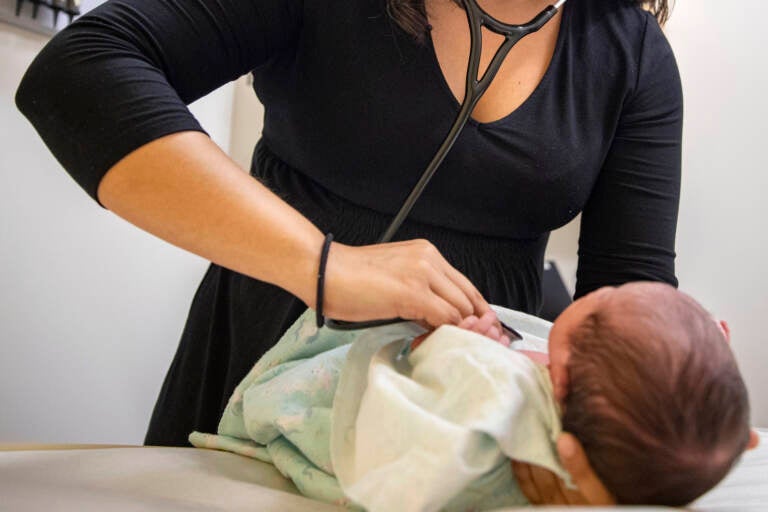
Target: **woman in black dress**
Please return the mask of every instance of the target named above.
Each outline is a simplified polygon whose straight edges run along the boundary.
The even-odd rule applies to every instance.
[[[451,0],[356,0],[350,3],[309,0],[110,0],[59,33],[32,63],[17,93],[17,104],[64,167],[96,201],[143,229],[213,261],[195,295],[177,353],[164,383],[147,433],[146,444],[184,445],[191,430],[213,431],[234,386],[307,306],[314,307],[319,254],[326,231],[334,233],[327,269],[324,309],[328,317],[349,320],[401,317],[436,325],[487,312],[489,302],[532,313],[540,308],[543,256],[549,233],[582,212],[576,297],[602,286],[652,279],[674,284],[674,241],[679,194],[682,97],[674,56],[650,8],[663,19],[667,1],[569,0],[552,21],[515,46],[447,158],[392,243],[375,244],[445,135],[462,99],[469,35],[463,10]],[[247,72],[253,72],[255,90],[265,107],[264,129],[247,176],[209,139],[185,105]],[[512,23],[525,22],[549,3],[544,0],[488,0],[480,4],[494,16]],[[482,70],[499,44],[499,36],[484,33]]]

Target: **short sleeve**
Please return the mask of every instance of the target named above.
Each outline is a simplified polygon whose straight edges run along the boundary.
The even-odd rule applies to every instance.
[[[91,197],[97,199],[96,192],[101,179],[112,166],[133,150],[164,135],[187,130],[204,131],[185,105],[248,72],[281,50],[295,44],[301,24],[302,0],[111,0],[90,12],[59,33],[47,44],[29,67],[16,94],[16,105],[30,121],[59,162]]]
[[[579,245],[576,298],[600,287],[641,280],[659,281],[677,285],[674,268],[675,251],[674,247],[680,192],[683,101],[679,72],[671,47],[654,18],[647,14],[646,28],[638,59],[636,86],[628,93],[609,152],[583,212]]]

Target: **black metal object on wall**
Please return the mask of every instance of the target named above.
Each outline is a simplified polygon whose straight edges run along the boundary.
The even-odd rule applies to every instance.
[[[65,13],[68,17],[68,22],[71,23],[74,17],[80,14],[80,0],[27,0],[26,3],[32,3],[31,17],[36,20],[41,6],[48,9],[52,10],[53,14],[53,28],[57,25],[59,13]],[[25,0],[20,0],[16,0],[16,7],[15,14],[17,17],[22,16],[22,12]]]

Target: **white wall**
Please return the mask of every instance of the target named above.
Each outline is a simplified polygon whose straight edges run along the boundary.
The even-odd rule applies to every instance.
[[[243,169],[250,169],[251,159],[254,147],[260,137],[263,125],[264,110],[252,88],[252,80],[250,75],[246,75],[234,82],[234,96],[229,154]]]
[[[39,6],[37,17],[33,19],[34,6],[31,0],[23,0],[18,17],[16,13],[17,0],[0,0],[0,20],[11,24],[40,34],[49,36],[54,34],[69,24],[69,16],[60,11],[54,26],[54,11],[43,4]],[[81,0],[80,5],[80,11],[82,15],[105,1],[106,0]],[[77,16],[72,18],[77,19]]]
[[[145,233],[98,206],[64,172],[13,103],[13,95],[26,67],[46,42],[46,38],[0,22],[0,212],[0,435],[0,443],[21,441],[141,443],[155,398],[179,338],[192,296],[208,263]],[[229,147],[233,87],[227,86],[195,104],[192,109],[219,145]]]
[[[679,285],[731,325],[735,352],[749,387],[755,425],[768,426],[768,341],[765,324],[768,314],[768,269],[762,257],[768,253],[768,233],[764,227],[768,217],[768,168],[766,164],[768,105],[768,72],[766,52],[768,37],[764,24],[768,16],[768,3],[760,0],[743,0],[729,5],[717,0],[679,0],[666,31],[678,58],[685,96],[685,120],[683,154],[683,184],[677,246]]]

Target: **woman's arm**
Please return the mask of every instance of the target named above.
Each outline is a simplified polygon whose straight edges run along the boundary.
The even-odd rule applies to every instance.
[[[129,154],[108,172],[98,189],[98,196],[105,206],[130,222],[167,241],[233,270],[273,283],[293,293],[311,307],[315,307],[316,279],[323,234],[303,216],[242,170],[205,135],[195,132],[183,132],[158,139]],[[446,262],[432,245],[422,239],[404,242],[354,247],[334,243],[327,263],[324,309],[329,316],[347,320],[398,317],[423,320],[430,325],[457,323],[485,303],[468,280]]]
[[[72,177],[95,199],[99,182],[110,168],[132,151],[163,136],[183,131],[204,131],[185,105],[246,73],[273,56],[290,49],[297,41],[302,23],[302,2],[298,0],[110,0],[91,11],[56,35],[33,61],[23,78],[16,95],[17,106],[34,126],[57,159]]]
[[[17,104],[67,171],[95,199],[142,229],[224,266],[283,287],[314,308],[317,268],[322,235],[309,221],[240,169],[206,137],[185,104],[246,72],[281,51],[288,51],[298,36],[302,14],[299,0],[110,0],[64,30],[47,45],[27,71],[17,93]],[[325,314],[337,319],[360,320],[395,317],[422,320],[429,324],[456,323],[471,313],[481,315],[490,309],[476,289],[425,240],[359,247],[333,244],[326,273]]]
[[[639,54],[636,85],[627,97],[609,153],[582,215],[576,294],[577,298],[603,286],[641,280],[661,281],[677,286],[674,270],[674,248],[680,189],[681,144],[683,116],[683,103],[680,79],[673,53],[657,22],[648,13],[646,31]]]
[[[175,245],[235,271],[281,286],[309,304],[313,304],[319,252],[324,235],[311,223],[263,185],[241,169],[207,136],[198,132],[181,132],[160,138],[132,152],[111,168],[98,187],[98,198],[105,207],[137,226]]]

